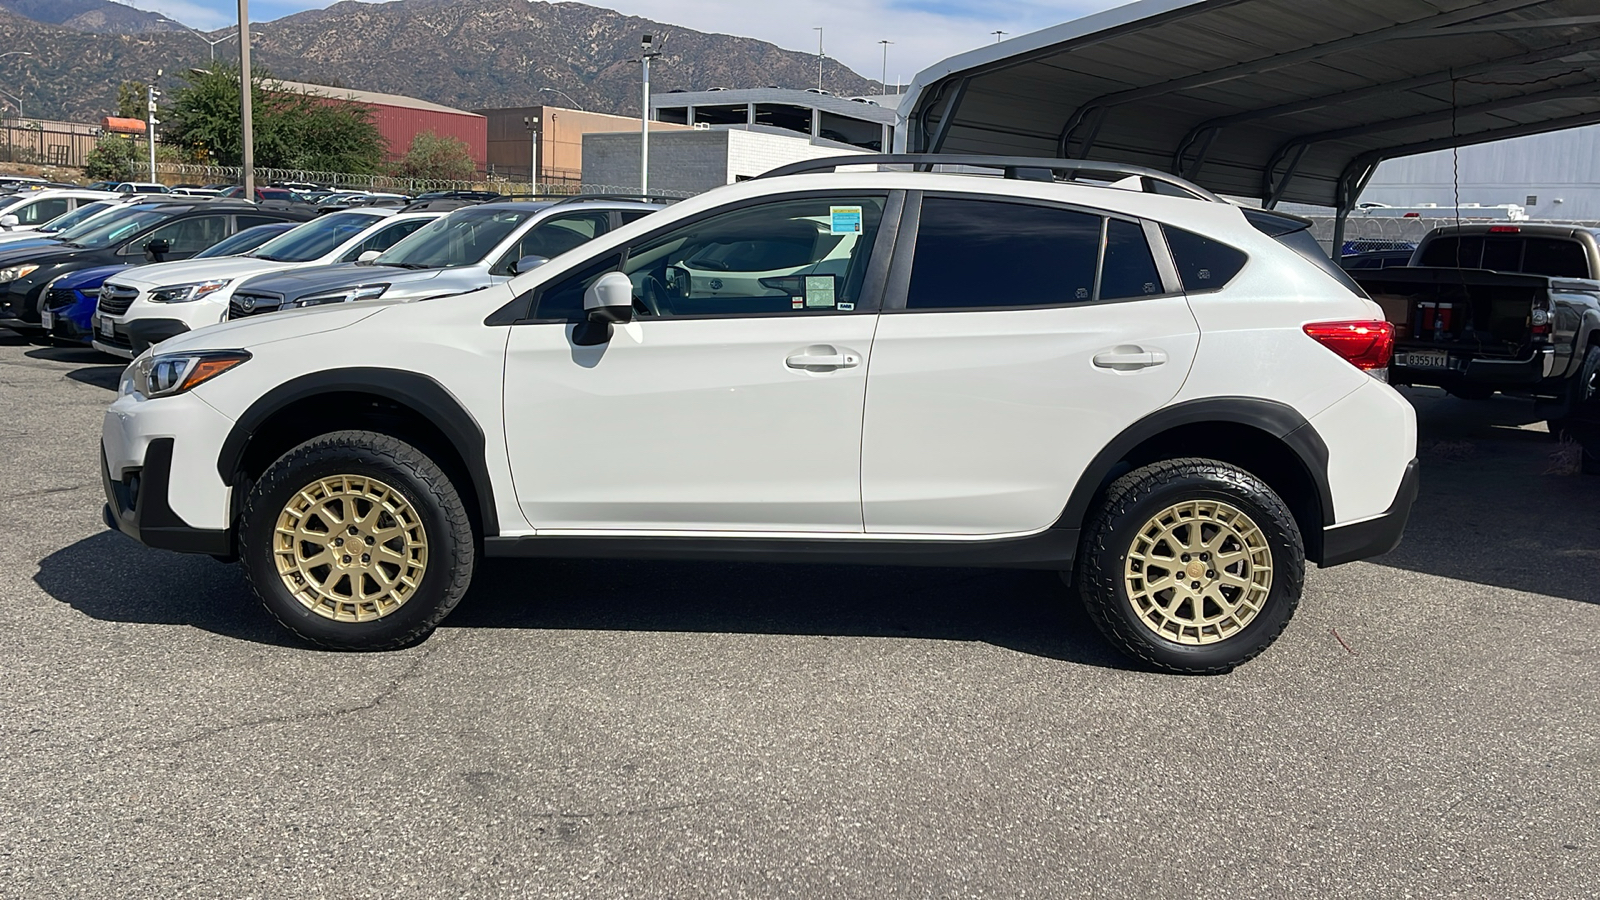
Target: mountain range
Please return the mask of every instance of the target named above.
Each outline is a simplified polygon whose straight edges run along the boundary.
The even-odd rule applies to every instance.
[[[556,90],[587,110],[638,115],[640,34],[652,33],[662,53],[651,66],[653,90],[759,87],[808,88],[817,84],[817,57],[745,37],[704,33],[579,3],[530,0],[397,0],[387,3],[344,2],[252,26],[252,64],[279,78],[406,95],[463,109],[549,104],[569,105]],[[171,88],[174,73],[207,64],[212,50],[196,35],[166,17],[103,0],[0,0],[0,32],[9,38],[0,50],[28,50],[33,56],[0,59],[0,86],[22,98],[28,118],[93,121],[113,110],[119,83],[149,80],[164,71],[157,84]],[[833,93],[852,95],[880,92],[880,85],[827,58],[822,83]],[[215,47],[218,59],[236,60],[238,43],[230,40]]]

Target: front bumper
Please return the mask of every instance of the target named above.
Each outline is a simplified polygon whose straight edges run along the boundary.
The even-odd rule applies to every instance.
[[[1419,493],[1419,464],[1414,458],[1408,465],[1393,503],[1386,512],[1374,518],[1346,525],[1323,528],[1323,557],[1319,567],[1325,568],[1384,554],[1393,550],[1399,545],[1413,505]]]
[[[101,453],[101,471],[106,499],[104,517],[107,525],[150,547],[188,553],[199,553],[225,557],[234,556],[232,531],[193,528],[183,521],[171,508],[168,502],[175,442],[173,438],[160,438],[149,442],[143,466],[123,469],[113,479],[103,446]]]
[[[139,318],[128,320],[125,325],[133,354],[137,356],[153,345],[189,331],[189,326],[184,322],[174,319]]]

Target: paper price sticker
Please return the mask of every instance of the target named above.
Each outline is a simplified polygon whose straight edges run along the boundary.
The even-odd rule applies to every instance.
[[[858,235],[862,233],[862,206],[851,206],[847,207],[835,206],[830,208],[830,235]]]

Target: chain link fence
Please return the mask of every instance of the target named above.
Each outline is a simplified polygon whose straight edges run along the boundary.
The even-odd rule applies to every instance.
[[[384,175],[342,173],[257,167],[254,172],[257,185],[280,183],[312,183],[343,189],[399,193],[414,196],[423,192],[452,190],[490,191],[507,195],[541,195],[560,196],[586,194],[639,194],[637,186],[581,184],[564,180],[530,186],[527,182],[512,182],[497,178],[483,178],[472,180],[443,180]],[[243,167],[174,163],[157,163],[157,172],[162,182],[174,184],[182,182],[210,184],[215,183],[240,184],[243,180]],[[651,195],[672,198],[693,197],[692,191],[652,190]]]

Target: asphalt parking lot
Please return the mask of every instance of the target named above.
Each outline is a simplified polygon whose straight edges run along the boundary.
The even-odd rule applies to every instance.
[[[421,647],[383,655],[326,654],[293,645],[248,595],[235,567],[143,548],[103,527],[95,450],[101,415],[121,368],[90,352],[39,347],[0,331],[0,719],[0,897],[792,897],[1571,898],[1600,896],[1600,479],[1553,474],[1552,441],[1521,401],[1462,402],[1421,390],[1423,490],[1405,545],[1387,558],[1309,574],[1306,597],[1287,633],[1265,656],[1225,677],[1184,678],[1137,671],[1111,652],[1050,573],[570,561],[489,564],[456,614]]]

